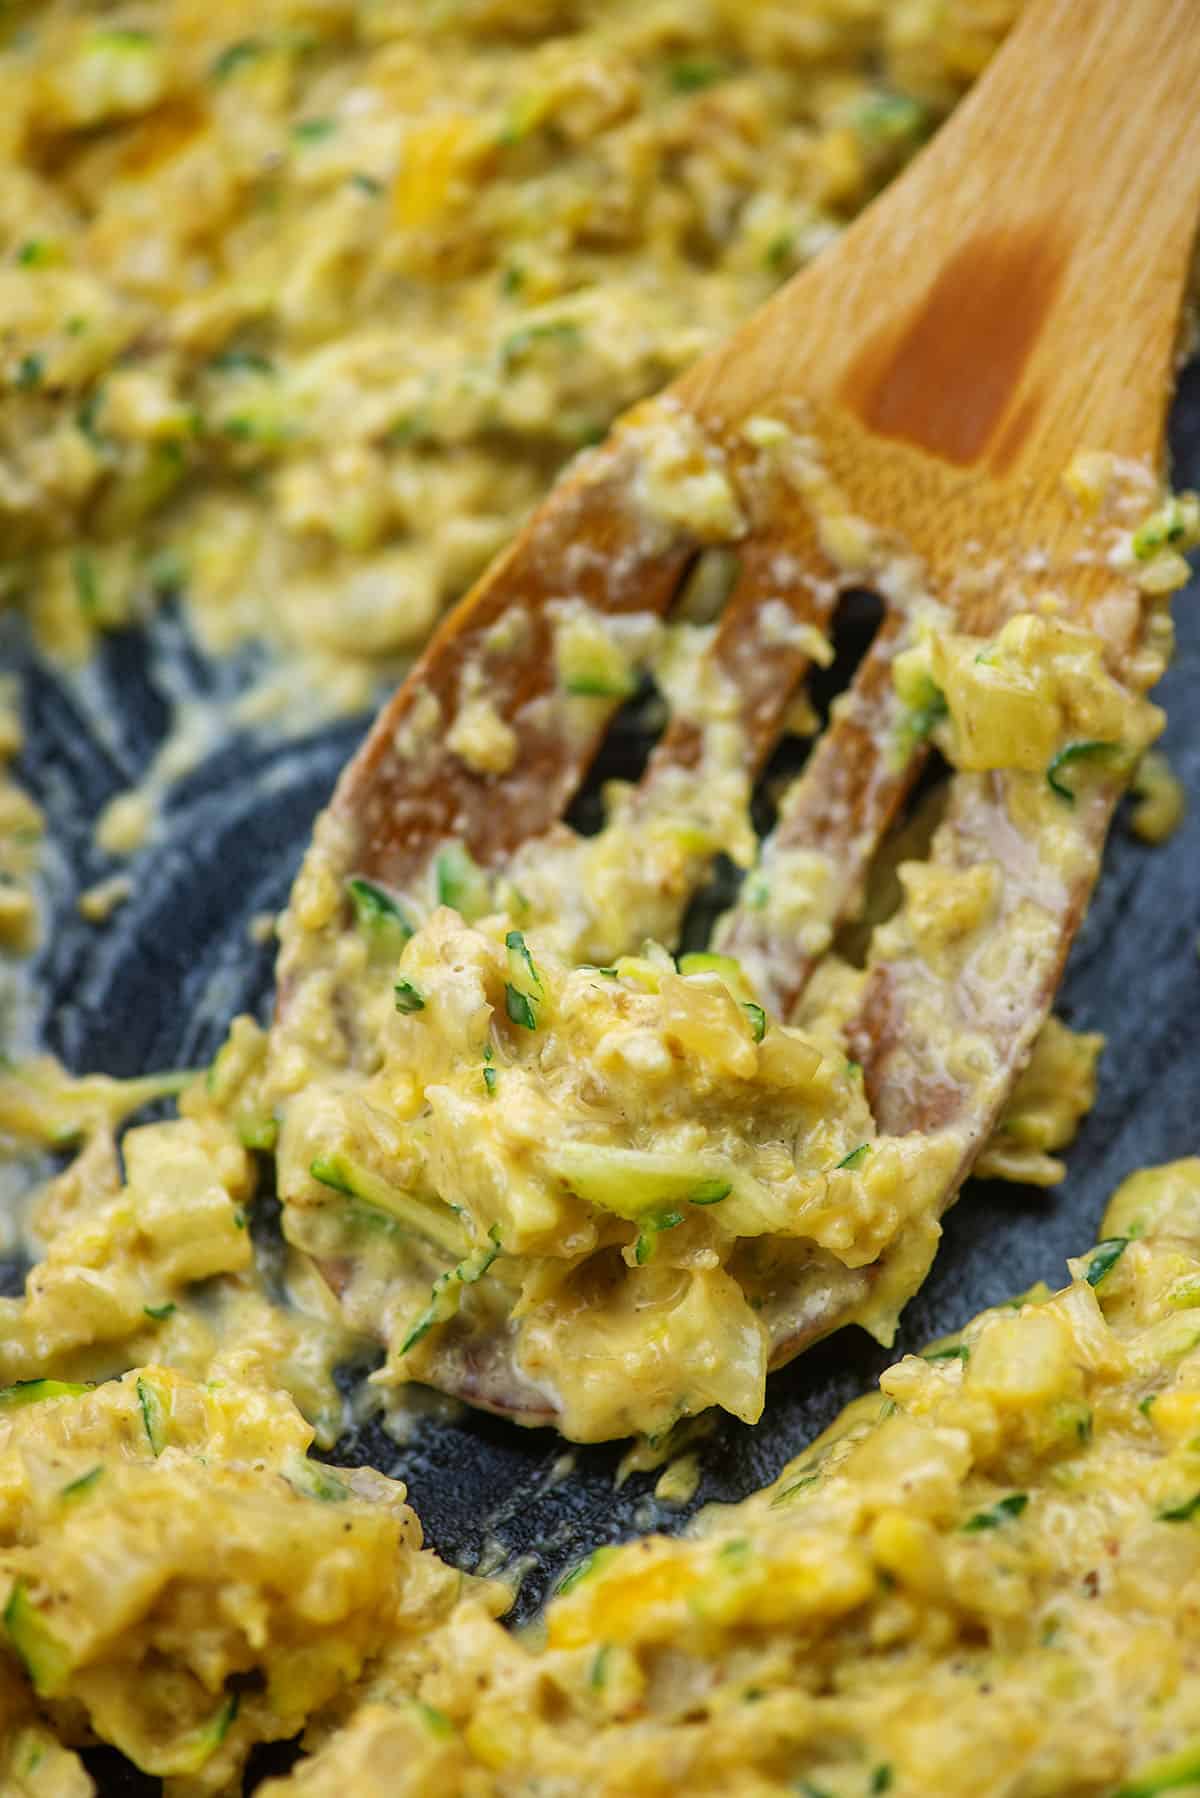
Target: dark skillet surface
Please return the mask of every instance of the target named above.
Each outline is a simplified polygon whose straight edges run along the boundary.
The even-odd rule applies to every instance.
[[[1200,806],[1165,847],[1147,848],[1118,819],[1095,902],[1071,958],[1058,1010],[1071,1024],[1107,1033],[1098,1101],[1068,1157],[1069,1179],[1053,1193],[973,1181],[950,1216],[934,1272],[906,1313],[894,1351],[883,1352],[858,1330],[843,1331],[771,1379],[764,1419],[752,1430],[724,1418],[700,1445],[704,1476],[694,1505],[682,1513],[655,1506],[652,1475],[637,1475],[616,1492],[613,1478],[622,1445],[579,1450],[563,1478],[560,1440],[467,1412],[451,1422],[426,1417],[403,1447],[372,1425],[340,1440],[332,1460],[372,1464],[407,1482],[431,1545],[452,1562],[473,1569],[482,1555],[533,1556],[513,1616],[527,1618],[563,1569],[597,1544],[626,1538],[654,1524],[675,1530],[700,1502],[738,1499],[768,1480],[896,1357],[1040,1279],[1061,1284],[1065,1258],[1092,1242],[1108,1195],[1130,1170],[1200,1149],[1196,1054],[1200,1039]],[[25,676],[28,745],[20,773],[45,809],[62,861],[54,877],[53,922],[35,974],[46,999],[44,1039],[71,1068],[122,1074],[207,1062],[236,1010],[270,1008],[273,946],[251,944],[249,921],[282,905],[316,813],[365,726],[359,719],[281,743],[246,735],[224,745],[172,793],[158,847],[135,866],[137,890],[102,931],[81,923],[74,909],[77,892],[112,869],[89,843],[96,810],[142,770],[161,736],[166,715],[155,659],[187,664],[199,690],[244,679],[252,663],[214,671],[188,648],[177,621],[167,618],[147,638],[133,632],[104,645],[97,683],[117,721],[116,737],[101,743],[89,721],[99,714],[9,636],[3,658]],[[1200,794],[1200,625],[1194,584],[1176,600],[1179,654],[1157,695],[1171,716],[1164,744],[1191,795]],[[1180,486],[1200,482],[1200,370],[1197,363],[1184,376],[1172,420],[1175,479]],[[104,1753],[92,1767],[105,1794],[153,1793],[157,1787]],[[20,1270],[0,1263],[5,1290],[13,1290]],[[269,1203],[255,1222],[260,1238],[272,1229]]]

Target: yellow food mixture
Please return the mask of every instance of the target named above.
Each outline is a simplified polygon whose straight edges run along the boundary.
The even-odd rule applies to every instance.
[[[682,1541],[656,1537],[597,1552],[565,1578],[536,1641],[512,1642],[468,1600],[440,1634],[417,1692],[443,1719],[434,1730],[403,1701],[414,1689],[382,1672],[364,1704],[290,1780],[268,1785],[270,1795],[398,1792],[667,1794],[942,1795],[1056,1794],[1073,1798],[1147,1798],[1200,1783],[1200,1659],[1192,1597],[1200,1570],[1200,1333],[1191,1307],[1200,1272],[1200,1162],[1186,1161],[1134,1176],[1113,1197],[1098,1246],[1072,1263],[1072,1284],[983,1313],[959,1334],[897,1364],[766,1490],[736,1507],[711,1510]]]
[[[208,648],[264,636],[302,659],[327,703],[361,705],[505,540],[564,460],[727,331],[837,231],[915,149],[983,65],[1016,10],[1015,0],[814,3],[651,0],[272,1],[250,10],[223,0],[108,6],[53,0],[12,12],[2,35],[0,472],[5,589],[29,608],[39,639],[61,652],[83,654],[92,637],[180,591]]]
[[[400,1653],[404,1631],[425,1631],[459,1599],[463,1578],[420,1550],[420,1529],[400,1486],[370,1469],[333,1473],[306,1457],[312,1431],[286,1396],[213,1380],[199,1385],[166,1368],[149,1366],[93,1389],[50,1381],[8,1388],[0,1402],[0,1448],[4,1469],[1,1528],[6,1642],[31,1684],[40,1710],[71,1740],[87,1739],[89,1729],[124,1750],[144,1771],[182,1781],[201,1773],[204,1789],[220,1790],[233,1779],[253,1742],[286,1738],[358,1676],[385,1645]]]
[[[681,1540],[654,1537],[597,1552],[566,1575],[540,1626],[515,1640],[494,1622],[502,1592],[454,1574],[425,1552],[401,1487],[368,1470],[325,1469],[304,1455],[312,1433],[286,1396],[230,1380],[202,1385],[154,1363],[94,1389],[47,1380],[0,1394],[0,1578],[7,1648],[0,1699],[13,1792],[87,1794],[91,1782],[65,1750],[98,1729],[180,1794],[231,1791],[247,1747],[307,1727],[308,1757],[269,1793],[668,1793],[681,1785],[715,1793],[1043,1793],[1075,1798],[1150,1798],[1200,1781],[1200,1661],[1189,1594],[1200,1575],[1200,1344],[1193,1312],[1200,1283],[1200,1161],[1136,1174],[1113,1197],[1098,1245],[1074,1263],[1068,1288],[1018,1297],[894,1368],[763,1492],[735,1507],[710,1509]]]
[[[330,1372],[363,1332],[389,1342],[378,1383],[445,1375],[439,1358],[463,1322],[519,1342],[518,1367],[568,1435],[655,1434],[711,1403],[756,1418],[772,1348],[772,1313],[840,1281],[856,1314],[886,1337],[934,1251],[938,1197],[962,1149],[950,1132],[903,1139],[879,1133],[840,1032],[864,971],[831,958],[798,1024],[767,1012],[732,958],[618,944],[613,965],[579,963],[577,917],[533,914],[521,931],[460,845],[443,851],[424,891],[400,896],[339,870],[336,816],[325,818],[282,926],[285,1005],[270,1033],[241,1018],[206,1076],[183,1086],[179,1119],[112,1134],[125,1110],[183,1081],[67,1080],[46,1060],[0,1078],[0,1124],[14,1137],[85,1146],[38,1202],[31,1224],[46,1247],[21,1299],[0,1301],[0,1412],[10,1410],[8,1546],[0,1549],[7,1647],[29,1680],[13,1701],[31,1755],[101,1735],[182,1794],[229,1790],[250,1745],[311,1728],[299,1790],[384,1778],[398,1791],[655,1790],[684,1778],[705,1790],[921,1790],[925,1760],[950,1792],[965,1740],[989,1742],[1002,1792],[1015,1738],[1047,1791],[1110,1791],[1126,1773],[1190,1740],[1185,1686],[1145,1676],[1147,1726],[1102,1730],[1114,1647],[1058,1598],[1102,1529],[1137,1531],[1157,1493],[1186,1476],[1133,1416],[1191,1350],[1195,1333],[1157,1327],[1188,1301],[1200,1168],[1188,1163],[1119,1194],[1104,1241],[1067,1296],[997,1316],[885,1378],[890,1415],[851,1413],[831,1454],[686,1543],[649,1541],[593,1560],[548,1611],[545,1648],[512,1641],[491,1620],[502,1599],[426,1561],[409,1577],[414,1530],[390,1481],[322,1471],[303,1451],[336,1435],[341,1414]],[[933,686],[946,753],[1009,780],[1014,819],[1030,814],[1052,869],[1078,857],[1082,786],[1137,755],[1161,719],[1107,673],[1090,633],[1022,614],[986,642],[929,634],[895,668],[910,713]],[[1050,1025],[1001,1125],[1019,1171],[1065,1137],[1087,1102],[1097,1044]],[[986,868],[939,872],[935,830],[930,862],[901,862],[902,907],[876,934],[908,932],[929,960],[961,954],[987,905]],[[607,828],[563,861],[627,865],[607,929],[641,932],[640,847],[662,824],[617,809]],[[274,1152],[293,1255],[282,1305],[270,1302],[247,1227],[262,1156]],[[1081,1637],[1049,1657],[1063,1696],[1013,1738],[1035,1669],[1024,1636],[1052,1598]],[[1095,1718],[1103,1748],[1092,1784],[1077,1785],[1066,1732]],[[964,700],[972,683],[1036,702],[1015,739],[1005,705]],[[1191,1521],[1188,1495],[1148,1513],[1157,1530]],[[1164,1625],[1151,1606],[1142,1629],[1152,1669]],[[911,1695],[945,1689],[926,1714]],[[1107,753],[1063,758],[1081,740]]]
[[[345,1420],[331,1371],[373,1335],[388,1345],[377,1386],[445,1377],[457,1352],[502,1337],[513,1358],[475,1397],[586,1439],[668,1427],[711,1404],[757,1419],[772,1353],[814,1313],[861,1320],[884,1340],[928,1267],[959,1141],[881,1133],[844,1037],[864,971],[832,956],[795,1016],[777,1016],[750,958],[669,955],[698,872],[719,849],[748,871],[746,903],[827,948],[821,858],[788,864],[757,848],[728,692],[710,677],[711,625],[602,620],[565,597],[554,618],[557,697],[581,726],[649,671],[702,735],[700,768],[643,803],[615,788],[598,837],[559,832],[492,878],[448,840],[420,891],[394,894],[355,876],[327,819],[282,924],[288,1002],[270,1034],[240,1018],[204,1079],[70,1080],[48,1059],[0,1070],[0,1141],[80,1150],[35,1201],[26,1294],[0,1301],[0,1790],[29,1798],[86,1798],[95,1788],[74,1749],[110,1741],[178,1798],[237,1792],[249,1749],[305,1731],[305,1758],[270,1794],[769,1793],[1146,1797],[1200,1783],[1200,1660],[1188,1595],[1200,1574],[1197,1331],[1187,1322],[1200,1281],[1200,1163],[1183,1163],[1127,1181],[1068,1290],[990,1312],[923,1357],[907,1357],[767,1490],[688,1534],[600,1551],[568,1577],[540,1627],[517,1640],[495,1622],[508,1593],[439,1563],[395,1481],[314,1462]],[[744,317],[902,165],[981,67],[1017,10],[1012,0],[448,0],[272,0],[254,10],[188,0],[107,8],[55,1],[12,9],[0,34],[0,512],[2,592],[25,609],[41,649],[66,660],[173,595],[211,652],[264,638],[283,659],[243,715],[305,690],[314,708],[364,705],[502,543],[565,460]],[[1130,775],[1161,721],[1141,695],[1161,666],[1161,628],[1123,683],[1048,598],[983,640],[954,635],[920,606],[894,678],[907,715],[896,756],[930,736],[959,770],[1006,780],[1012,816],[1064,879],[1082,856],[1077,796]],[[1093,1094],[1099,1044],[1050,1020],[978,1166],[1046,1184]],[[901,943],[934,972],[965,963],[997,900],[994,870],[942,866],[936,829],[869,910],[883,951]],[[0,786],[0,944],[31,945],[38,812],[6,775]],[[670,432],[647,462],[647,514],[735,537],[739,497],[715,478],[684,479]],[[1200,510],[1183,495],[1121,532],[1117,551],[1150,596],[1178,585]],[[105,814],[102,847],[136,847],[164,781],[207,741],[208,720],[185,715],[148,786]],[[515,745],[480,674],[451,746],[476,771],[505,772]],[[275,1155],[289,1248],[268,1278],[248,1228],[267,1156]],[[1134,827],[1156,840],[1178,821],[1180,796],[1147,756]],[[1111,472],[1084,456],[1069,475],[1082,503],[1100,504]],[[182,1115],[115,1135],[130,1111],[174,1092]],[[822,539],[835,561],[859,544],[858,521],[825,517]],[[21,747],[16,710],[3,698],[0,763]]]

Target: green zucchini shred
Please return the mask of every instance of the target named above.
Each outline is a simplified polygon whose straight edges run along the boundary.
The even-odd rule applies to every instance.
[[[179,1741],[169,1756],[155,1761],[153,1772],[164,1777],[181,1777],[198,1772],[211,1758],[224,1741],[239,1712],[240,1695],[235,1692],[225,1698],[213,1717]]]
[[[297,1451],[290,1457],[281,1471],[285,1481],[299,1496],[325,1503],[344,1503],[351,1495],[348,1489],[333,1472],[322,1464]]]
[[[135,50],[140,51],[152,46],[155,41],[153,34],[144,29],[129,27],[118,27],[98,30],[91,34],[90,41],[92,46],[121,51]]]
[[[345,1172],[342,1158],[334,1156],[315,1158],[310,1165],[310,1174],[322,1184],[350,1198],[361,1198],[361,1194],[354,1189],[350,1175]]]
[[[1086,1283],[1093,1288],[1098,1287],[1122,1256],[1130,1241],[1130,1237],[1115,1237],[1100,1241],[1091,1253],[1085,1275]]]
[[[1174,1506],[1161,1509],[1156,1514],[1160,1521],[1173,1522],[1187,1522],[1193,1520],[1200,1512],[1200,1490],[1189,1499],[1185,1500]]]
[[[456,910],[469,923],[486,915],[491,905],[490,882],[484,870],[477,864],[467,848],[459,842],[448,845],[439,852],[435,862],[435,884],[438,903]]]
[[[146,1435],[154,1457],[158,1458],[167,1445],[167,1413],[160,1392],[147,1380],[140,1376],[136,1382],[136,1391]]]
[[[613,1545],[604,1545],[592,1551],[563,1575],[554,1589],[554,1597],[561,1597],[567,1595],[587,1579],[601,1570],[606,1563],[610,1561],[617,1551]]]
[[[1103,740],[1079,740],[1068,744],[1058,751],[1047,766],[1045,778],[1050,788],[1067,804],[1075,805],[1076,793],[1060,777],[1060,771],[1077,761],[1094,759],[1102,760],[1119,754],[1122,747],[1119,743]]]
[[[15,1408],[53,1398],[80,1396],[94,1389],[92,1384],[62,1381],[53,1379],[35,1379],[17,1382],[0,1390],[0,1408]]]
[[[944,691],[927,675],[922,682],[922,695],[918,702],[909,706],[903,716],[900,732],[902,748],[907,756],[920,744],[928,740],[934,729],[949,716],[949,708]]]
[[[1114,1793],[1113,1798],[1158,1798],[1159,1794],[1200,1783],[1200,1742],[1194,1742],[1175,1752],[1159,1757],[1144,1766]]]
[[[713,59],[697,58],[686,58],[673,63],[667,69],[668,84],[675,93],[689,94],[701,91],[728,77],[730,72],[726,64]]]
[[[1004,1523],[1021,1515],[1028,1505],[1028,1493],[1016,1492],[1008,1495],[986,1509],[975,1514],[964,1522],[961,1528],[964,1533],[981,1533],[1001,1527]]]
[[[742,1008],[750,1022],[753,1041],[757,1044],[763,1041],[766,1030],[766,1013],[762,1006],[754,1002],[747,1001],[742,1003]]]
[[[448,1738],[454,1735],[454,1726],[449,1717],[435,1706],[418,1699],[412,1699],[413,1708],[427,1728],[435,1735],[442,1738]]]
[[[514,929],[506,933],[505,942],[508,959],[510,980],[515,988],[528,996],[541,997],[543,992],[542,983],[522,932]]]
[[[583,342],[583,334],[579,325],[572,320],[562,319],[537,322],[518,328],[500,342],[498,357],[502,370],[508,373],[537,343],[556,342],[563,348],[576,347]]]
[[[219,82],[226,80],[241,67],[263,55],[267,47],[261,38],[248,37],[229,44],[213,59],[209,69],[211,78]]]
[[[308,1168],[311,1176],[321,1184],[416,1235],[435,1244],[449,1254],[461,1256],[467,1246],[461,1226],[440,1202],[431,1203],[394,1187],[368,1167],[337,1150],[315,1157]]]
[[[509,1018],[515,1025],[530,1031],[537,1030],[537,1021],[532,1000],[526,995],[520,992],[510,983],[506,983],[505,990],[506,1011]]]
[[[10,1643],[40,1697],[54,1697],[61,1691],[74,1664],[70,1647],[55,1636],[33,1602],[24,1578],[18,1578],[13,1585],[3,1612],[3,1624]]]
[[[483,1278],[503,1251],[497,1225],[492,1225],[487,1246],[475,1250],[438,1277],[433,1284],[428,1305],[411,1327],[401,1343],[399,1353],[403,1356],[420,1343],[437,1324],[447,1321],[457,1313],[464,1286],[476,1284]]]
[[[354,876],[347,880],[346,887],[353,909],[356,925],[367,931],[386,931],[391,942],[400,947],[414,934],[413,926],[395,900],[379,885],[361,876]]]
[[[732,1190],[732,1182],[715,1179],[711,1181],[701,1183],[688,1197],[688,1203],[703,1207],[714,1205],[724,1200]]]
[[[638,1266],[644,1265],[653,1257],[657,1236],[661,1233],[677,1227],[684,1222],[684,1214],[678,1211],[669,1211],[655,1215],[644,1216],[640,1223],[639,1232],[635,1242],[635,1260]]]
[[[18,364],[15,383],[18,390],[27,392],[36,390],[42,383],[45,372],[45,364],[44,357],[34,351],[22,356]]]
[[[98,1464],[63,1486],[60,1491],[59,1498],[66,1499],[81,1496],[96,1486],[104,1472],[103,1464]]]
[[[820,1476],[818,1472],[809,1472],[799,1477],[774,1496],[771,1501],[770,1508],[774,1509],[788,1501],[798,1492],[811,1486],[817,1482]]]
[[[921,102],[906,94],[892,92],[873,95],[858,108],[855,121],[858,128],[865,136],[877,142],[902,143],[920,137],[928,130],[930,122],[929,112]]]
[[[636,683],[632,678],[625,680],[607,679],[601,676],[578,675],[567,677],[564,681],[564,689],[569,695],[577,697],[626,698],[634,691]]]
[[[259,1117],[246,1116],[236,1120],[236,1131],[239,1141],[244,1148],[266,1153],[273,1151],[277,1145],[279,1129],[278,1121],[272,1116]]]
[[[1173,497],[1147,517],[1132,534],[1131,545],[1134,556],[1140,561],[1150,560],[1163,549],[1172,548],[1186,542],[1188,535],[1187,522],[1178,498]]]
[[[241,347],[233,347],[215,354],[210,360],[209,367],[220,372],[249,373],[271,376],[276,372],[273,363],[264,355],[252,349]]]
[[[87,395],[76,410],[75,421],[77,428],[95,449],[103,449],[105,440],[97,421],[100,410],[104,402],[104,392],[102,384]]]
[[[854,1169],[861,1165],[870,1151],[870,1143],[865,1142],[858,1145],[836,1164],[835,1171]]]
[[[100,586],[93,559],[85,553],[79,552],[73,556],[71,564],[72,575],[76,596],[81,610],[85,617],[95,619],[99,615],[101,608]]]

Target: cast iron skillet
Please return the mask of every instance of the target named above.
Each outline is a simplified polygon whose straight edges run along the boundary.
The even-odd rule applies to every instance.
[[[656,1507],[650,1474],[613,1489],[620,1444],[577,1450],[568,1476],[555,1469],[564,1446],[556,1437],[467,1412],[451,1423],[427,1417],[403,1448],[374,1425],[342,1438],[331,1458],[349,1465],[368,1463],[406,1481],[432,1547],[461,1567],[533,1554],[512,1617],[527,1619],[565,1568],[593,1547],[657,1526],[674,1531],[700,1503],[740,1498],[767,1481],[892,1360],[1040,1279],[1061,1284],[1065,1257],[1091,1244],[1109,1192],[1133,1168],[1200,1150],[1195,1058],[1200,1041],[1200,809],[1164,847],[1144,847],[1118,818],[1097,897],[1070,961],[1059,1010],[1070,1023],[1108,1033],[1098,1101],[1069,1156],[1069,1180],[1052,1195],[992,1182],[970,1182],[950,1217],[932,1277],[907,1310],[894,1351],[882,1351],[857,1329],[846,1329],[771,1378],[766,1413],[756,1430],[723,1418],[701,1445],[703,1479],[694,1504],[684,1512]],[[143,769],[165,727],[164,686],[182,676],[197,690],[228,693],[251,674],[254,657],[215,669],[194,651],[170,610],[146,634],[131,632],[104,643],[91,685],[63,684],[13,631],[0,648],[25,679],[28,744],[19,772],[46,811],[57,854],[50,928],[34,974],[45,999],[44,1042],[73,1069],[125,1074],[208,1062],[237,1010],[270,1011],[273,947],[251,942],[249,921],[282,905],[317,811],[365,727],[363,718],[283,740],[247,735],[228,741],[171,795],[162,839],[134,865],[135,894],[102,931],[78,920],[76,894],[112,868],[90,845],[96,810]],[[1178,657],[1157,695],[1171,715],[1164,746],[1192,794],[1200,793],[1200,629],[1194,585],[1177,598]],[[1200,362],[1184,373],[1172,418],[1175,482],[1200,482]],[[88,1758],[104,1795],[152,1793],[159,1788],[106,1750]],[[640,749],[628,730],[616,742],[601,773],[618,772]],[[289,1749],[256,1756],[251,1779],[289,1764]],[[254,1223],[261,1242],[275,1227],[269,1200]],[[0,1263],[5,1290],[19,1290],[20,1268]]]

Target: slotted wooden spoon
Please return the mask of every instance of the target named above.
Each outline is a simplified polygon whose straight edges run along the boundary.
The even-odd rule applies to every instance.
[[[809,665],[802,645],[776,628],[781,598],[797,622],[824,628],[847,586],[881,588],[886,618],[787,805],[773,848],[814,849],[833,860],[829,927],[854,914],[874,852],[919,772],[923,753],[894,754],[902,717],[890,670],[911,622],[896,555],[907,556],[959,629],[985,634],[1053,589],[1070,617],[1101,634],[1113,673],[1129,676],[1144,648],[1147,602],[1128,573],[1109,559],[1121,510],[1088,513],[1062,479],[1079,450],[1110,452],[1125,470],[1159,471],[1200,195],[1200,39],[1193,0],[1035,0],[977,86],[912,167],[816,262],[668,389],[668,406],[682,409],[738,477],[751,459],[743,425],[764,415],[794,427],[845,515],[874,527],[856,567],[835,552],[818,512],[785,483],[752,478],[740,484],[748,515],[737,579],[711,653],[740,689],[747,770],[760,768]],[[701,542],[683,526],[649,528],[641,494],[645,436],[634,426],[577,460],[516,540],[444,623],[342,777],[331,805],[343,872],[411,889],[441,844],[456,837],[489,869],[552,828],[584,776],[608,721],[600,705],[590,729],[556,699],[549,604],[570,594],[603,613],[666,612]],[[962,1150],[942,1198],[949,1204],[995,1122],[1044,1020],[1088,898],[1121,780],[1114,771],[1089,780],[1072,813],[1086,850],[1069,879],[1058,879],[1007,810],[1005,776],[956,777],[932,855],[947,868],[995,862],[1002,889],[972,968],[940,973],[909,948],[874,957],[851,1039],[881,1133],[954,1129]],[[554,1407],[513,1368],[506,1341],[457,1342],[436,1383],[529,1423],[552,1420]],[[785,1017],[803,991],[815,958],[747,906],[728,919],[723,946],[750,965],[765,999]],[[467,695],[466,670],[484,669],[487,694],[519,745],[510,771],[483,775],[454,754],[447,739]],[[781,1316],[772,1338],[775,1365],[839,1323],[843,1301],[832,1299]],[[700,754],[695,726],[672,722],[650,760],[643,790]],[[951,1076],[948,1050],[968,1035],[974,1066]],[[521,621],[500,652],[489,633],[501,618]]]

